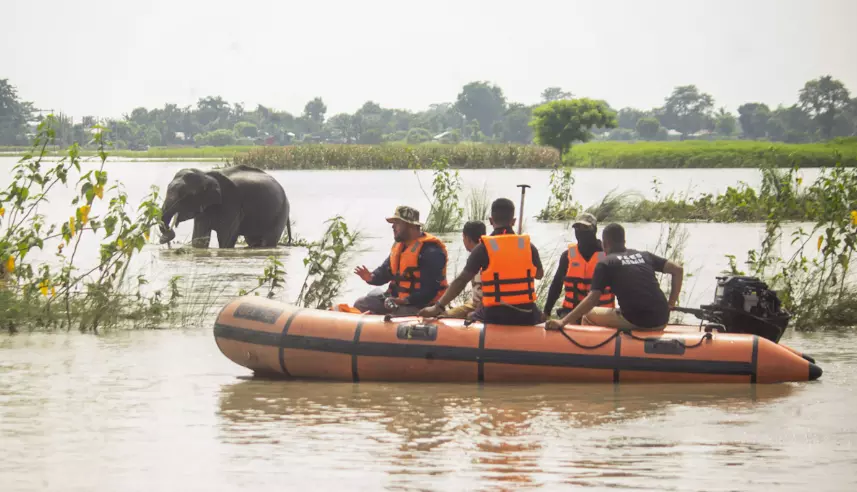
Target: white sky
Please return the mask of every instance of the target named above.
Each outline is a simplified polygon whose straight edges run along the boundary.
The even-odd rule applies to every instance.
[[[330,114],[354,111],[370,98],[385,107],[423,110],[431,103],[454,101],[462,85],[475,79],[497,82],[511,101],[535,103],[544,87],[557,85],[578,95],[605,99],[615,108],[630,106],[647,109],[660,104],[674,86],[692,83],[715,97],[715,105],[734,110],[745,101],[792,104],[804,82],[827,73],[843,81],[853,93],[857,92],[857,0],[537,0],[517,1],[267,0],[86,0],[2,0],[0,15],[0,78],[8,78],[25,100],[76,116],[117,117],[139,106],[162,107],[164,103],[194,104],[199,97],[216,94],[251,109],[258,103],[299,114],[311,97],[322,96]]]

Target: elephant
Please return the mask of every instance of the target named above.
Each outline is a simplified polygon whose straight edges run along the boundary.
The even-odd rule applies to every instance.
[[[290,205],[284,189],[273,177],[260,169],[242,165],[204,172],[194,168],[185,168],[177,172],[168,186],[162,209],[160,229],[161,234],[160,243],[164,244],[176,238],[170,222],[174,217],[177,223],[194,219],[192,242],[193,247],[208,248],[212,231],[216,232],[220,248],[234,248],[239,235],[243,236],[249,247],[276,247],[283,234],[284,228],[288,228],[288,240],[291,245]]]

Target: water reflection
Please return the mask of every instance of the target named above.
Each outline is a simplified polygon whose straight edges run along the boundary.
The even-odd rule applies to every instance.
[[[565,483],[581,485],[596,477],[602,484],[605,479],[658,474],[652,465],[660,459],[681,460],[686,451],[674,442],[636,432],[625,436],[628,428],[649,428],[639,421],[660,419],[693,407],[729,412],[735,419],[801,390],[793,385],[485,385],[346,383],[249,379],[222,387],[218,413],[221,439],[232,444],[275,444],[279,446],[299,440],[320,440],[314,444],[302,444],[325,454],[341,452],[356,460],[353,451],[370,452],[380,463],[366,457],[365,467],[379,467],[399,485],[412,484],[420,477],[471,476],[473,480],[532,485],[564,477]],[[746,448],[740,443],[724,442],[709,450],[735,461],[743,453],[759,453],[767,450]],[[617,433],[605,435],[604,430],[613,428]],[[590,441],[597,434],[600,444]]]

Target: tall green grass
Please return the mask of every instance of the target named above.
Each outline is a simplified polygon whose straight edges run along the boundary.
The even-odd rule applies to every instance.
[[[546,168],[556,164],[556,150],[545,147],[511,144],[483,144],[463,143],[454,145],[434,144],[407,145],[403,144],[365,145],[335,145],[327,144],[278,147],[261,147],[242,155],[236,155],[232,162],[237,165],[242,164],[264,169],[392,169],[429,168],[434,161],[446,160],[451,168],[476,169],[503,168]]]

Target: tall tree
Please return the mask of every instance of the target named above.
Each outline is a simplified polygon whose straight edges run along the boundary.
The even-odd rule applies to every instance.
[[[344,113],[340,113],[333,116],[327,120],[326,125],[328,127],[332,130],[332,133],[340,136],[350,143],[354,140],[356,140],[357,134],[354,124],[354,119],[357,117]]]
[[[507,142],[526,144],[531,142],[533,137],[532,128],[528,125],[532,118],[532,108],[522,104],[516,103],[512,103],[506,112],[503,122],[503,130],[502,141]]]
[[[636,131],[641,138],[647,140],[655,140],[661,127],[659,121],[653,117],[644,117],[637,120],[636,127]]]
[[[762,103],[747,103],[742,105],[738,108],[739,120],[743,134],[746,138],[755,139],[766,137],[768,121],[771,116],[771,112],[768,106]]]
[[[812,115],[819,126],[823,137],[827,139],[831,138],[837,114],[844,109],[850,102],[849,92],[842,82],[827,75],[814,80],[808,81],[798,94],[801,107]]]
[[[694,133],[710,126],[710,114],[714,101],[711,95],[699,91],[695,85],[677,86],[670,96],[666,98],[661,117],[661,122],[665,127],[674,129],[685,135]]]
[[[716,115],[716,124],[715,128],[717,133],[723,136],[733,136],[737,127],[737,121],[735,117],[723,107],[721,107]]]
[[[33,110],[32,103],[20,101],[15,87],[8,83],[8,79],[0,79],[0,144],[11,145],[18,143],[27,131],[26,124],[32,117]]]
[[[458,95],[456,103],[456,109],[461,112],[468,121],[476,120],[479,124],[481,132],[486,135],[491,136],[494,122],[501,120],[506,108],[506,100],[501,89],[497,86],[484,82],[472,82],[464,86],[462,90]]]
[[[304,110],[304,116],[315,125],[316,130],[321,128],[322,124],[324,123],[324,119],[327,108],[323,101],[319,96],[306,103]]]
[[[812,140],[817,131],[817,125],[811,116],[798,105],[795,104],[788,107],[781,106],[772,112],[771,117],[768,121],[767,128],[769,137],[773,140],[795,143],[807,142]]]
[[[640,110],[633,108],[627,107],[621,109],[618,113],[617,123],[619,128],[632,129],[636,129],[639,120],[645,117],[646,113]]]
[[[547,87],[541,94],[543,104],[552,101],[567,99],[571,99],[574,95],[570,92],[564,91],[559,87]]]
[[[537,143],[555,148],[560,152],[560,156],[564,155],[575,141],[586,142],[592,138],[591,128],[616,128],[616,114],[600,101],[596,101],[586,98],[577,99],[554,101],[539,106],[533,110],[533,118],[530,124],[533,128],[535,139]]]

